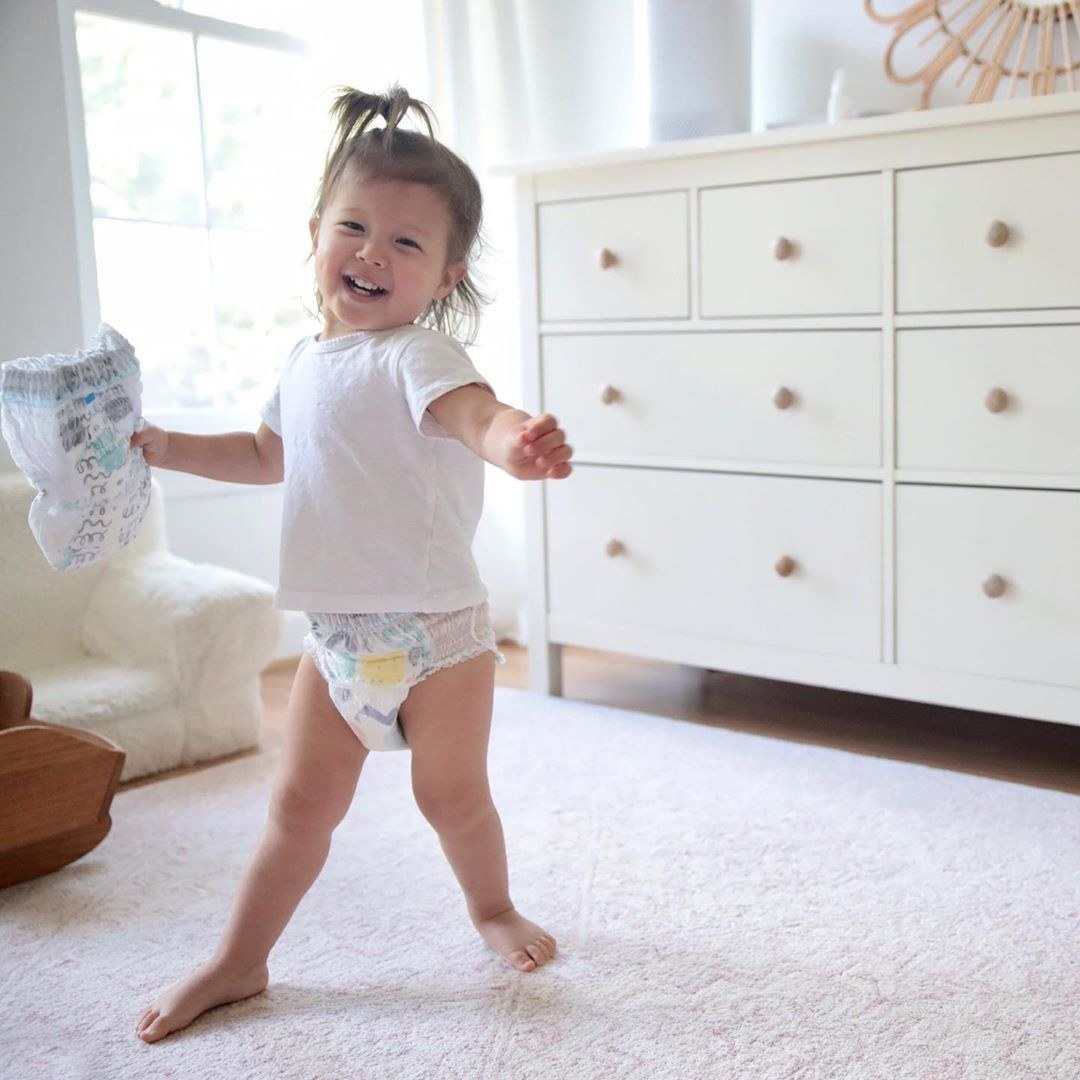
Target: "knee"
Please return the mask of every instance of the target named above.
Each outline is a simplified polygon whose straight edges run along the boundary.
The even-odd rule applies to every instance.
[[[418,783],[414,781],[414,793],[417,805],[423,815],[436,830],[440,831],[469,829],[494,809],[487,783],[462,784],[446,783]]]
[[[342,820],[348,808],[349,803],[336,800],[325,793],[289,780],[284,780],[277,785],[271,799],[269,815],[270,821],[279,828],[289,833],[310,835],[329,834]]]

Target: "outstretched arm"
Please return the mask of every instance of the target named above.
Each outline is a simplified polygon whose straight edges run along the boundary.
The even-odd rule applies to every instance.
[[[283,451],[281,438],[264,423],[256,432],[238,432],[216,435],[196,435],[170,431],[148,424],[132,435],[131,448],[141,448],[145,459],[149,465],[230,482],[256,484],[273,484],[283,480]]]
[[[477,384],[458,388],[438,398],[429,405],[429,411],[448,432],[481,457],[519,479],[562,479],[570,475],[572,450],[554,416],[545,413],[535,417],[499,402],[490,392]]]

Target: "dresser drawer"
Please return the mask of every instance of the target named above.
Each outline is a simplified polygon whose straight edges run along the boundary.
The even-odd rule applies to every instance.
[[[903,485],[897,491],[897,654],[899,663],[1075,687],[1080,685],[1080,497],[1072,493]]]
[[[549,607],[552,614],[664,632],[693,635],[874,660],[881,659],[880,490],[877,484],[655,470],[579,466],[571,480],[547,487]],[[786,556],[794,565],[782,576],[776,565]]]
[[[701,312],[704,317],[875,313],[882,309],[882,282],[883,182],[877,174],[705,189],[700,195],[701,273]]]
[[[897,305],[900,312],[1070,307],[1080,305],[1080,217],[1076,212],[1076,194],[1080,189],[1080,153],[926,169],[900,173],[897,179]]]
[[[546,204],[539,207],[538,233],[540,281],[540,317],[544,320],[683,318],[689,317],[688,195],[684,192],[664,193]]]
[[[1080,326],[1042,326],[900,331],[897,336],[897,459],[900,468],[1057,474],[1080,480]]]
[[[602,461],[613,457],[657,464],[691,461],[742,461],[874,466],[881,462],[881,381],[880,334],[872,331],[605,335],[545,336],[542,345],[544,407],[554,412],[573,435],[577,456]]]

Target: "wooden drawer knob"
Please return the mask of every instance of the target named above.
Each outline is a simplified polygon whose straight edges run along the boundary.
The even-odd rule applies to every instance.
[[[990,246],[995,248],[1003,246],[1007,243],[1010,237],[1010,231],[1008,226],[1004,221],[996,220],[991,223],[987,233],[986,241]]]
[[[625,552],[625,546],[623,542],[617,539],[612,538],[607,541],[604,546],[604,554],[609,557],[617,557]]]
[[[601,402],[606,405],[611,404],[619,400],[622,396],[620,390],[609,384],[604,384],[600,387],[599,394]]]
[[[795,402],[795,395],[789,388],[782,386],[775,391],[772,401],[777,409],[784,410],[790,407]]]
[[[988,392],[985,399],[985,408],[992,413],[1001,413],[1006,409],[1009,403],[1009,397],[1006,391],[1000,388],[995,387]]]
[[[615,265],[618,260],[616,255],[610,250],[606,248],[602,248],[598,253],[597,258],[598,264],[601,269],[607,269]]]
[[[1007,584],[1004,578],[996,574],[992,574],[982,584],[982,589],[985,595],[990,598],[999,598],[1006,590]]]
[[[775,259],[781,261],[791,258],[795,253],[795,246],[791,240],[782,236],[775,241],[773,248],[773,254]]]
[[[778,575],[785,578],[791,575],[795,569],[797,564],[794,559],[785,555],[778,560],[775,565],[775,570]]]

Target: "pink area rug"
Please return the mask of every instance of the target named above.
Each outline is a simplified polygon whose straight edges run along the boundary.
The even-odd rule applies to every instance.
[[[1069,795],[509,690],[498,691],[492,778],[508,835],[515,900],[522,911],[547,925],[560,940],[560,958],[535,975],[516,974],[476,940],[433,835],[410,801],[407,754],[373,755],[324,872],[271,957],[271,987],[255,999],[212,1012],[182,1033],[149,1047],[132,1034],[137,1014],[159,988],[188,972],[213,947],[236,882],[262,824],[275,758],[267,753],[119,794],[112,832],[95,852],[57,874],[0,892],[0,1075],[14,1080],[84,1078],[327,1078],[504,1080],[616,1078],[690,1080],[1078,1080],[1080,1064],[1080,800]]]

